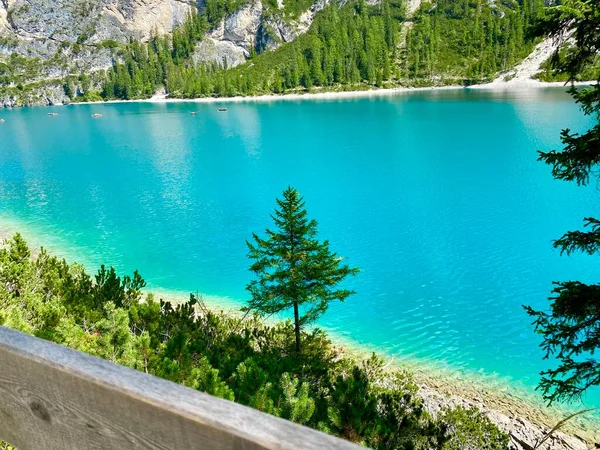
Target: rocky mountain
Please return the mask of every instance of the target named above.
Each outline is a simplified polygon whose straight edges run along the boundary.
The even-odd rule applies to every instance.
[[[29,42],[36,41],[70,42],[85,41],[90,44],[99,43],[105,40],[123,41],[132,36],[140,40],[148,39],[154,30],[162,34],[167,33],[184,20],[187,13],[197,6],[192,0],[98,0],[92,1],[74,0],[1,0],[0,5],[0,32],[10,35]]]
[[[328,0],[0,0],[0,105],[11,106],[66,103],[70,101],[146,98],[159,91],[174,97],[252,95],[302,89],[369,89],[373,87],[473,84],[492,81],[500,73],[507,73],[533,51],[534,43],[525,32],[544,8],[544,0],[471,1],[437,0],[434,7],[421,8],[421,0],[365,0],[361,3],[338,0],[333,8]],[[242,64],[257,55],[256,59],[238,69],[222,71]]]
[[[190,13],[204,8],[203,2],[192,0],[0,0],[0,76],[9,72],[14,85],[39,83],[34,92],[20,93],[13,89],[0,89],[0,105],[11,106],[22,104],[51,104],[69,102],[60,82],[52,82],[70,75],[84,73],[90,75],[111,67],[115,58],[114,48],[133,39],[144,43],[154,35],[166,35],[184,22]],[[319,0],[296,18],[284,13],[282,0],[277,7],[268,6],[260,0],[252,0],[241,4],[235,11],[225,17],[207,33],[206,38],[198,44],[192,57],[195,62],[216,62],[229,68],[244,62],[253,52],[273,49],[286,42],[293,40],[308,29],[316,12],[325,6],[325,0]]]
[[[220,21],[220,23],[209,32],[204,40],[197,45],[193,58],[195,62],[216,62],[229,67],[233,67],[245,62],[253,50],[260,52],[267,50],[272,50],[284,43],[293,41],[298,35],[307,31],[316,13],[323,8],[325,4],[324,0],[319,0],[309,9],[305,11],[296,19],[284,19],[283,14],[278,14],[258,0],[246,4],[229,16]],[[283,3],[279,3],[279,9],[283,8]]]

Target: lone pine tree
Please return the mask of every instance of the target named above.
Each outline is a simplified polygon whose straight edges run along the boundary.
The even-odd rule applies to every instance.
[[[283,193],[283,199],[276,199],[278,207],[272,217],[276,227],[275,231],[267,229],[264,239],[253,233],[253,243],[246,241],[249,249],[248,257],[254,261],[250,269],[257,277],[248,284],[247,289],[252,296],[244,310],[249,311],[253,310],[262,315],[271,315],[293,308],[295,329],[296,351],[301,352],[300,333],[302,327],[317,320],[327,309],[329,302],[336,300],[342,301],[355,292],[345,289],[338,289],[338,284],[348,276],[357,274],[359,270],[342,263],[342,258],[330,251],[328,241],[319,242],[317,238],[317,221],[308,219],[304,200],[296,189],[289,187]]]

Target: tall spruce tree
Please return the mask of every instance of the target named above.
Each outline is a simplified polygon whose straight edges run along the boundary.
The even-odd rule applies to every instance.
[[[554,282],[553,295],[550,299],[550,311],[537,311],[529,307],[525,307],[529,315],[535,318],[534,324],[536,329],[543,337],[542,345],[548,358],[553,355],[558,361],[558,367],[542,372],[539,387],[548,403],[578,398],[591,387],[600,384],[600,360],[597,355],[600,348],[600,284],[586,284],[579,281]],[[584,134],[573,133],[567,128],[561,134],[564,147],[561,151],[540,152],[540,160],[552,166],[552,174],[557,179],[575,182],[579,185],[587,185],[591,176],[600,181],[598,169],[600,165],[600,87],[596,84],[591,87],[582,89],[570,88],[571,94],[582,107],[585,114],[596,118],[596,124]],[[549,9],[549,18],[544,26],[546,31],[559,38],[568,36],[569,30],[573,30],[574,43],[562,59],[556,57],[554,63],[561,70],[569,74],[571,81],[575,80],[584,67],[591,63],[600,50],[600,4],[596,1],[566,0],[559,6]],[[592,255],[600,252],[600,220],[589,217],[584,219],[587,231],[570,231],[554,242],[554,247],[567,254],[578,251]],[[596,78],[600,82],[600,72]]]
[[[329,302],[336,300],[342,301],[355,292],[345,289],[338,289],[337,285],[349,275],[358,274],[358,269],[342,264],[342,258],[331,252],[328,241],[318,242],[317,237],[317,221],[308,219],[304,200],[296,189],[289,187],[283,193],[283,199],[276,199],[278,207],[271,216],[276,226],[276,231],[267,230],[265,240],[253,233],[254,243],[246,241],[249,249],[248,257],[254,261],[250,269],[257,277],[246,286],[252,296],[244,310],[255,311],[262,315],[271,315],[293,308],[295,329],[296,351],[301,352],[300,333],[302,327],[317,320],[327,309]]]

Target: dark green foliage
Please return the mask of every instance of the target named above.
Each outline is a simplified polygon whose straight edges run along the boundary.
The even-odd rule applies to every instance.
[[[477,450],[481,449],[496,450],[502,450],[507,448],[509,441],[509,436],[499,431],[497,427],[493,424],[487,416],[483,416],[477,409],[473,408],[468,409],[460,408],[444,409],[440,415],[440,419],[443,423],[445,427],[449,429],[452,437],[444,444],[444,450]]]
[[[580,398],[590,386],[600,385],[600,362],[596,353],[600,348],[600,284],[584,284],[578,281],[555,282],[549,311],[538,311],[526,306],[527,313],[535,319],[534,324],[537,332],[543,336],[542,346],[546,357],[554,356],[558,361],[558,367],[543,372],[539,386],[548,402]],[[596,85],[590,88],[580,89],[573,88],[569,91],[581,105],[585,114],[597,118],[596,124],[584,134],[575,134],[563,129],[561,136],[564,147],[561,151],[540,152],[540,159],[552,166],[552,173],[555,178],[575,182],[579,185],[587,185],[590,175],[595,176],[600,162],[600,123],[598,119],[600,111],[600,88]],[[575,41],[566,58],[554,58],[558,69],[567,74],[574,81],[582,69],[594,61],[600,48],[600,8],[597,2],[585,2],[578,0],[566,0],[559,6],[549,9],[549,18],[541,28],[560,35],[566,23],[573,29]],[[600,238],[600,222],[593,218],[585,218],[586,231],[570,231],[555,242],[554,247],[567,254],[577,251],[593,255],[598,253]],[[595,79],[600,79],[600,72],[596,72]]]
[[[597,123],[592,129],[583,134],[573,133],[568,129],[562,130],[561,139],[565,147],[560,151],[540,152],[540,159],[552,166],[552,173],[555,178],[570,181],[576,181],[578,185],[585,185],[589,180],[589,176],[600,161],[600,123]],[[590,88],[581,89],[571,88],[570,92],[577,102],[581,104],[583,111],[588,115],[597,115],[600,111],[600,88],[597,84]]]
[[[435,80],[443,84],[447,78],[451,84],[459,80],[466,84],[491,80],[499,71],[507,70],[530,53],[533,48],[533,41],[526,37],[525,30],[544,13],[543,0],[525,0],[523,4],[515,2],[491,3],[486,0],[443,0],[422,5],[414,26],[408,34],[405,56],[402,65],[404,78],[415,80]]]
[[[148,96],[164,83],[170,96],[187,98],[192,97],[250,95],[265,93],[282,93],[290,90],[320,87],[356,86],[363,83],[367,86],[382,85],[392,79],[394,62],[397,44],[398,20],[402,15],[402,5],[384,0],[381,8],[369,7],[360,2],[342,7],[329,6],[317,16],[308,33],[274,51],[261,54],[242,66],[230,70],[214,64],[202,64],[195,67],[188,59],[195,43],[201,39],[201,30],[205,30],[205,24],[215,23],[211,16],[199,15],[191,16],[181,30],[175,30],[171,42],[164,38],[155,38],[145,51],[133,42],[126,49],[125,62],[117,64],[109,73],[102,94],[105,99],[118,98],[127,99]],[[160,60],[158,65],[150,62]],[[186,30],[195,29],[197,33]]]
[[[221,20],[232,13],[241,8],[244,4],[248,3],[248,0],[205,0],[202,12],[206,17],[208,21],[211,25],[216,25]]]
[[[559,52],[556,53],[541,65],[542,70],[534,77],[544,82],[555,82],[559,81],[566,82],[571,79],[571,75],[564,70],[564,62],[569,58],[569,54],[574,50],[572,44],[565,43]],[[579,69],[578,73],[572,78],[576,81],[591,81],[595,79],[600,69],[600,55],[596,55],[595,57],[591,58],[587,64]]]
[[[193,64],[190,57],[194,47],[206,30],[236,8],[223,0],[212,0],[200,14],[192,14],[183,26],[174,30],[172,38],[156,38],[146,45],[131,42],[117,59],[118,63],[109,71],[102,92],[103,98],[133,99],[147,97],[164,86],[170,96],[179,98],[271,94],[319,89],[332,90],[363,89],[401,85],[468,84],[489,80],[498,72],[510,68],[532,50],[534,42],[526,31],[544,15],[543,0],[527,0],[521,3],[511,1],[493,5],[485,0],[442,0],[434,5],[424,4],[416,14],[412,28],[407,27],[403,3],[398,0],[382,0],[381,5],[371,6],[360,0],[340,6],[331,4],[318,13],[308,32],[275,50],[256,55],[256,49],[252,49],[250,61],[232,69],[212,63]],[[284,13],[287,17],[296,17],[309,6],[304,0],[285,2]],[[272,11],[278,10],[273,2]]]
[[[195,47],[207,31],[244,4],[246,0],[208,0],[200,11],[192,14],[168,36],[154,36],[148,44],[131,40],[125,45],[110,41],[101,42],[97,47],[111,50],[114,66],[104,73],[89,74],[86,79],[70,75],[61,80],[49,80],[42,73],[56,67],[67,69],[65,59],[89,49],[89,44],[64,44],[51,59],[43,63],[14,55],[0,66],[0,94],[11,95],[26,103],[47,86],[62,86],[67,96],[74,102],[119,99],[129,100],[149,97],[161,89],[176,98],[237,96],[319,90],[352,90],[405,85],[469,84],[490,80],[500,71],[509,69],[533,49],[530,30],[544,14],[543,0],[492,2],[485,0],[444,0],[422,6],[408,22],[402,0],[383,0],[373,7],[360,0],[343,4],[330,4],[317,14],[308,32],[270,52],[258,47],[250,49],[250,61],[229,70],[227,62],[195,64],[192,57]],[[311,5],[311,0],[286,1],[280,11],[276,1],[265,2],[264,15],[287,21],[294,20]],[[569,52],[566,58],[572,60],[576,57]],[[544,71],[549,77],[557,74]]]
[[[116,62],[106,75],[101,94],[104,99],[133,99],[146,98],[152,96],[156,90],[164,86],[166,82],[166,75],[176,64],[183,64],[189,59],[197,42],[201,40],[209,25],[206,16],[192,12],[182,26],[175,28],[171,36],[163,37],[156,36],[147,44],[140,43],[132,39],[117,55]]]
[[[552,8],[548,8],[545,20],[541,21],[536,28],[538,33],[549,34],[564,41],[572,30],[571,37],[574,41],[574,45],[569,46],[566,54],[562,59],[556,54],[554,61],[559,65],[558,69],[574,78],[579,73],[596,58],[600,49],[600,34],[597,29],[600,22],[600,7],[596,1],[573,0],[565,0]]]
[[[308,219],[304,201],[297,190],[289,187],[283,192],[283,199],[276,199],[278,207],[272,217],[277,231],[266,230],[267,238],[263,239],[253,233],[254,243],[246,242],[249,249],[248,257],[254,261],[250,269],[256,277],[247,287],[252,297],[247,304],[246,311],[256,311],[260,314],[270,316],[293,308],[295,329],[296,349],[300,353],[300,332],[304,326],[315,322],[328,308],[329,302],[337,300],[343,301],[354,292],[344,289],[338,289],[337,285],[349,275],[355,275],[359,270],[340,263],[342,259],[330,251],[328,241],[318,242],[317,237],[317,221]]]
[[[337,407],[328,407],[328,417],[331,424],[329,430],[351,441],[360,442],[364,439],[372,441],[377,433],[377,428],[373,425],[378,423],[377,397],[371,394],[370,383],[365,370],[356,365],[348,376],[339,375],[335,381],[332,390],[332,401]]]
[[[311,427],[327,431],[377,449],[442,449],[452,438],[455,429],[479,443],[492,432],[477,425],[483,420],[476,413],[469,413],[465,427],[458,428],[432,418],[425,412],[416,387],[407,373],[383,368],[382,361],[374,356],[363,362],[346,357],[318,330],[302,333],[303,351],[300,355],[295,350],[294,327],[289,321],[267,326],[255,317],[241,318],[210,310],[192,294],[187,302],[174,306],[167,302],[155,302],[152,294],[141,300],[139,289],[144,284],[141,276],[121,277],[111,268],[101,267],[96,277],[98,284],[94,284],[81,266],[49,256],[43,249],[34,259],[22,238],[17,235],[0,248],[0,324],[14,328],[220,397],[232,400]],[[0,440],[0,448],[8,448]]]
[[[95,284],[93,288],[93,293],[97,307],[111,300],[119,308],[123,307],[127,308],[134,303],[139,303],[141,296],[141,290],[147,285],[141,277],[139,273],[135,271],[133,277],[125,276],[122,281],[117,275],[114,268],[107,269],[103,264],[95,277]]]
[[[550,34],[564,42],[560,51],[554,54],[544,65],[544,71],[540,74],[539,78],[545,81],[591,81],[596,80],[600,71],[600,59],[598,51],[600,47],[600,39],[597,28],[600,16],[600,9],[597,2],[571,1],[562,2],[559,6],[548,9],[548,18],[536,26],[539,34]],[[566,41],[569,34],[567,30],[573,30],[574,43]]]

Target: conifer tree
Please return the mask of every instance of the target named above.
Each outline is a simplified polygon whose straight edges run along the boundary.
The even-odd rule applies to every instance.
[[[283,199],[276,200],[278,206],[272,218],[276,226],[276,231],[266,230],[267,237],[264,239],[253,233],[254,243],[247,242],[249,250],[248,257],[254,261],[250,269],[257,277],[246,286],[252,296],[244,310],[249,311],[254,310],[263,315],[272,315],[293,308],[297,352],[301,351],[300,332],[302,327],[315,321],[327,310],[329,302],[336,300],[344,301],[353,291],[345,289],[338,289],[337,285],[349,275],[358,274],[358,269],[341,263],[342,259],[329,250],[329,241],[318,242],[317,237],[317,221],[308,219],[304,200],[296,189],[289,187],[283,192]]]
[[[525,307],[529,315],[535,318],[534,325],[543,338],[542,346],[546,353],[545,357],[554,356],[558,359],[558,367],[544,371],[539,385],[546,400],[550,402],[578,398],[591,387],[600,385],[600,360],[597,355],[600,348],[600,284],[588,284],[577,281],[555,282],[549,311],[537,311],[529,307]],[[587,185],[590,175],[598,177],[600,162],[600,86],[596,84],[590,88],[578,89],[572,87],[570,91],[585,113],[596,118],[596,124],[584,134],[575,134],[567,129],[562,131],[562,141],[565,147],[562,151],[540,152],[540,160],[552,166],[552,174],[557,179],[575,182],[579,185]],[[556,60],[561,70],[569,74],[571,80],[575,80],[582,68],[593,60],[600,49],[600,5],[596,2],[576,0],[565,0],[562,4],[549,10],[549,18],[545,24],[545,30],[558,37],[563,36],[566,30],[572,29],[575,44],[568,52],[566,59],[562,61]],[[567,254],[578,251],[592,255],[600,252],[600,220],[589,217],[584,220],[587,231],[570,231],[554,242],[554,247]],[[600,82],[600,72],[596,78]]]

